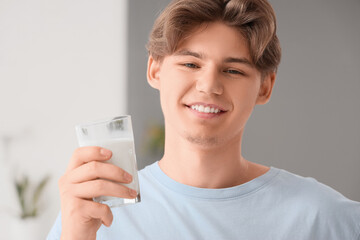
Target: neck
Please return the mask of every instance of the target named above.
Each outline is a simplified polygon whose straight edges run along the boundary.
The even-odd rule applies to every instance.
[[[203,188],[224,188],[239,185],[248,181],[262,174],[267,171],[266,167],[249,162],[241,156],[241,136],[214,146],[205,146],[194,143],[182,138],[166,138],[164,155],[159,164],[160,168],[170,177],[176,181],[191,186]],[[174,136],[172,133],[170,136]]]

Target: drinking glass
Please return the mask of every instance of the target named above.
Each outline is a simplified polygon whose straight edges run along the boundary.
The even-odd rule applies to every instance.
[[[80,147],[87,146],[97,146],[112,150],[112,158],[106,162],[111,163],[125,170],[133,176],[133,181],[128,184],[122,184],[137,191],[138,195],[136,198],[132,199],[122,198],[110,196],[103,196],[95,197],[93,200],[97,202],[106,204],[110,207],[116,207],[128,204],[133,204],[141,201],[137,167],[134,144],[134,138],[132,129],[131,116],[119,116],[112,119],[81,124],[80,124],[75,127],[78,141]]]

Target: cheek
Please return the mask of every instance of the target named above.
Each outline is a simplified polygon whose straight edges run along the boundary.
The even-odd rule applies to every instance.
[[[232,98],[233,106],[237,116],[238,117],[242,118],[242,121],[247,121],[247,119],[251,114],[256,103],[256,101],[258,93],[258,88],[259,87],[254,84],[247,84],[247,87],[245,84],[242,86],[233,86],[233,87],[229,89],[229,95],[233,96]]]
[[[228,90],[232,91],[232,95],[235,96],[236,96],[237,102],[243,105],[255,105],[255,102],[257,98],[259,90],[259,84],[251,82],[251,80],[247,81],[249,82],[244,82],[244,83],[238,86],[234,86],[230,89]]]
[[[190,78],[181,72],[180,72],[176,70],[172,70],[161,75],[160,88],[160,92],[162,100],[163,101],[171,101],[171,104],[177,104],[176,101],[178,102],[182,100],[181,99],[191,87],[191,82]]]
[[[170,76],[166,79],[165,80],[164,82],[163,78],[160,87],[160,100],[162,109],[164,116],[164,117],[174,115],[174,111],[176,111],[176,105],[177,105],[179,101],[180,95],[179,90],[180,92],[180,86],[176,84]]]

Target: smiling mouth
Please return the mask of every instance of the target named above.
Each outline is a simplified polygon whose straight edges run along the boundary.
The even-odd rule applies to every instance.
[[[195,104],[191,105],[184,105],[187,107],[195,111],[200,113],[213,114],[220,114],[225,112],[227,111],[221,110],[221,109],[214,106],[211,106],[199,104]]]

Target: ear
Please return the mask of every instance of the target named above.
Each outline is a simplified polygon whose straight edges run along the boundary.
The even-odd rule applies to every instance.
[[[150,86],[154,88],[159,90],[160,86],[160,78],[159,76],[161,63],[160,62],[155,60],[152,56],[149,56],[148,60],[147,71],[147,80]]]
[[[264,78],[261,84],[258,96],[256,102],[257,105],[262,105],[267,103],[270,99],[273,88],[275,81],[276,77],[276,73],[274,72],[267,74]]]

